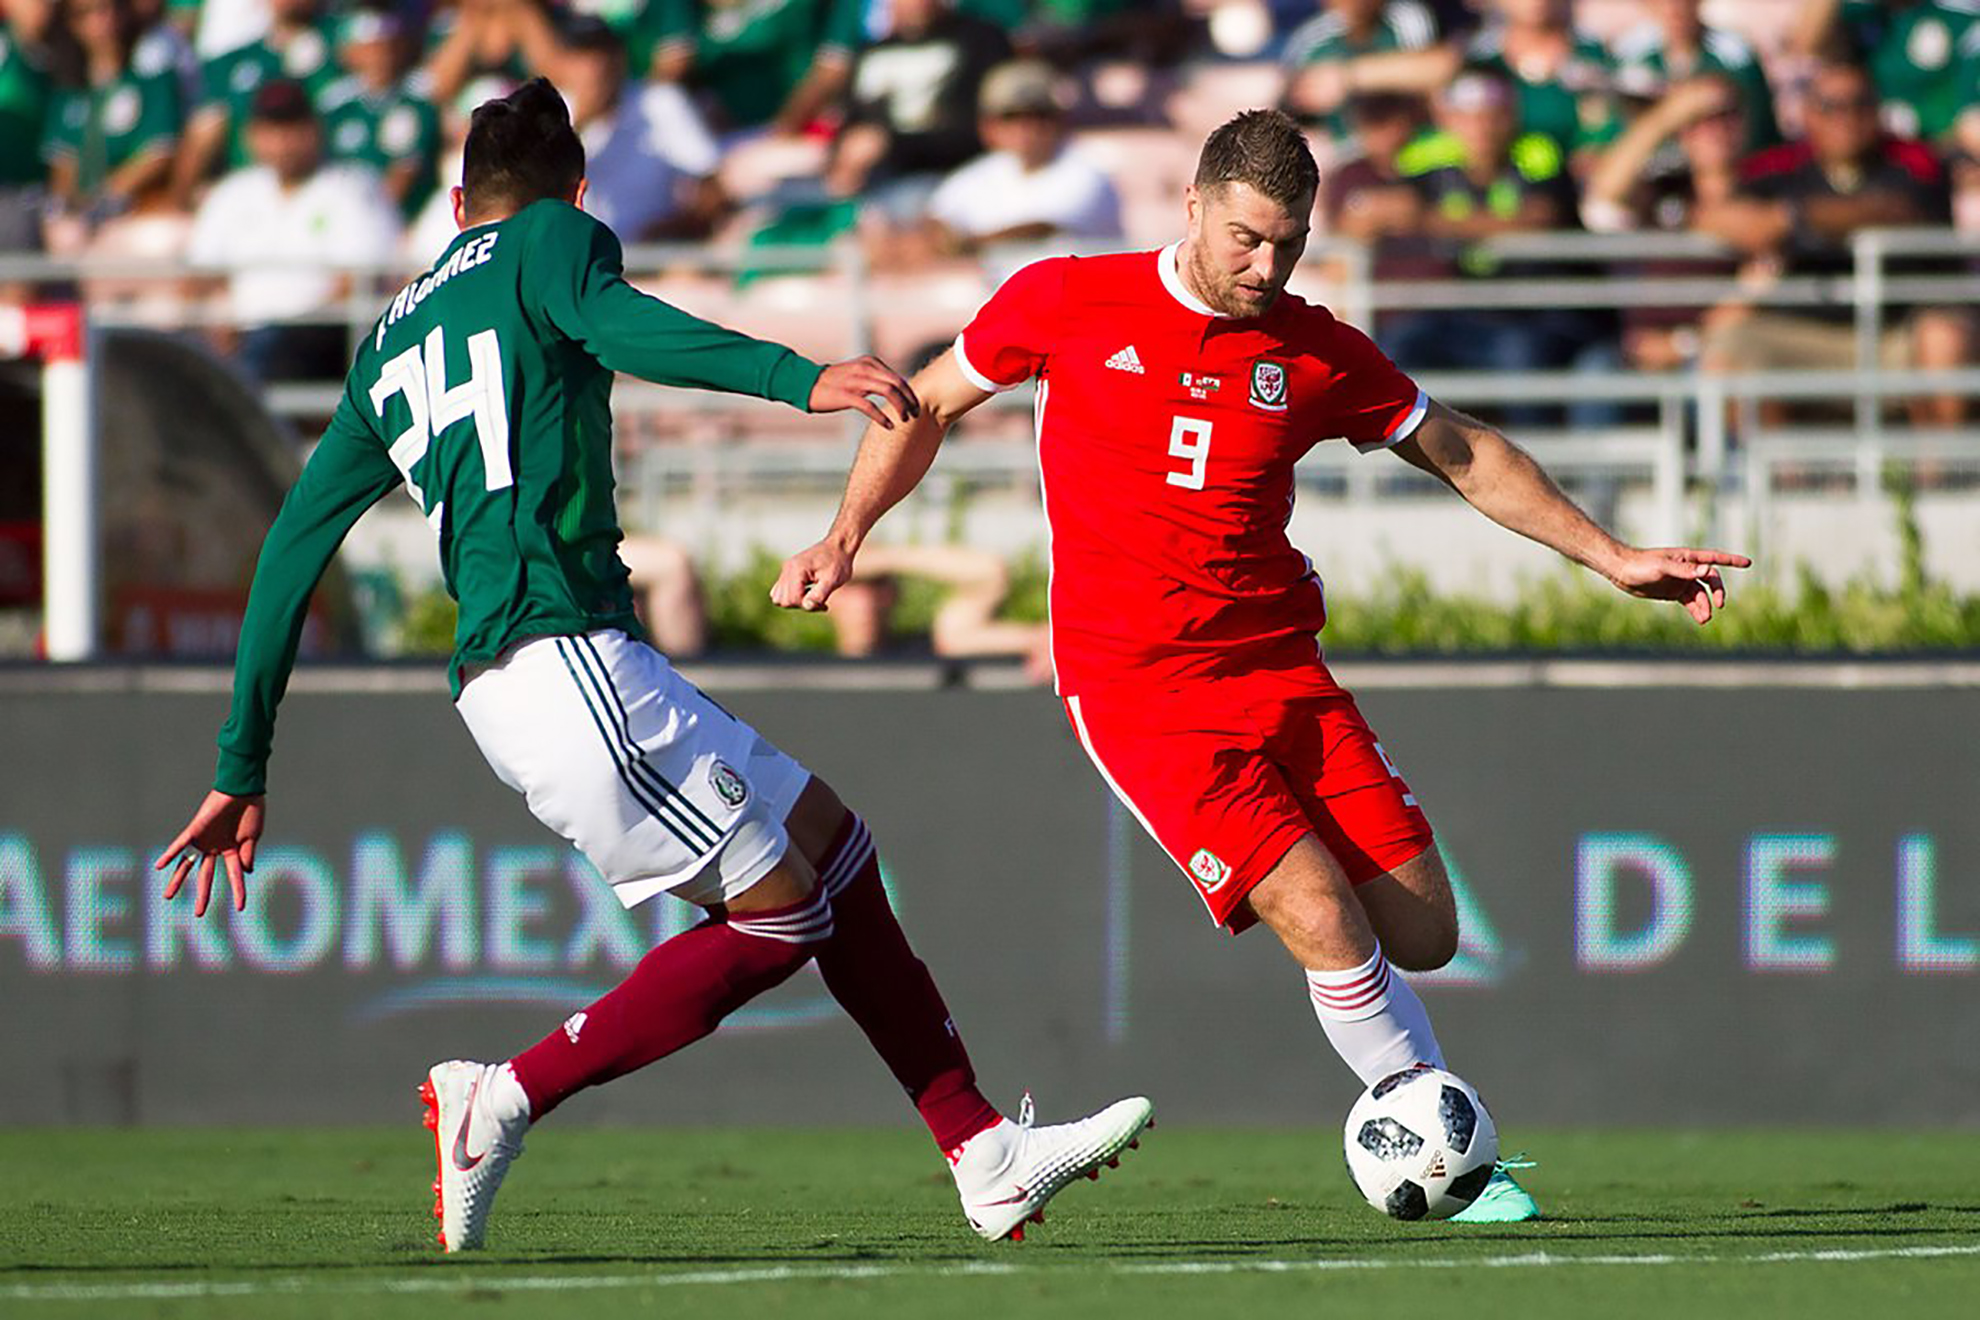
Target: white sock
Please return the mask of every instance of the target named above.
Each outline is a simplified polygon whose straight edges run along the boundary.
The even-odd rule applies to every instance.
[[[1332,1046],[1366,1086],[1419,1062],[1442,1068],[1445,1062],[1424,1005],[1411,987],[1391,969],[1378,946],[1371,958],[1356,968],[1333,971],[1307,970],[1305,974],[1314,1010]]]

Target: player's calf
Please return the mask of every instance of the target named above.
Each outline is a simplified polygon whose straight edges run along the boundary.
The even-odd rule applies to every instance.
[[[1415,856],[1392,866],[1388,872],[1356,885],[1353,891],[1390,963],[1407,971],[1433,971],[1449,963],[1458,950],[1459,926],[1453,891],[1439,851],[1433,844]]]

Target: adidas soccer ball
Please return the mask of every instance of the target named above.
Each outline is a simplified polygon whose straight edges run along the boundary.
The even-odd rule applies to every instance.
[[[1480,1097],[1470,1085],[1452,1073],[1422,1064],[1390,1075],[1368,1088],[1349,1112],[1345,1127],[1345,1158],[1351,1178],[1369,1204],[1398,1220],[1441,1219],[1457,1214],[1475,1200],[1494,1171],[1499,1147],[1495,1124]]]

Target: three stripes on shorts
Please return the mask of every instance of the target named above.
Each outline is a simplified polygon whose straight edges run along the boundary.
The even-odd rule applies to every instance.
[[[698,858],[708,855],[721,842],[722,830],[678,788],[648,762],[631,733],[629,717],[603,661],[589,637],[556,637],[555,645],[614,760],[615,768],[628,793]]]

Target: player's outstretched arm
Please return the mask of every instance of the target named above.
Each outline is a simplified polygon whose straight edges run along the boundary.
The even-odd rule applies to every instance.
[[[823,539],[787,560],[770,594],[773,602],[784,608],[825,609],[830,596],[851,577],[854,557],[869,532],[881,517],[916,487],[928,470],[950,425],[991,395],[964,377],[951,349],[922,371],[911,381],[911,392],[920,409],[900,427],[888,427],[883,417],[867,428],[855,459],[839,511]]]
[[[236,911],[246,909],[245,873],[252,871],[255,849],[264,827],[265,794],[237,796],[214,790],[209,793],[187,825],[154,862],[155,871],[173,865],[173,873],[162,895],[167,902],[174,899],[196,864],[199,870],[195,894],[195,917],[203,916],[209,903],[217,858],[224,863]]]
[[[155,861],[155,870],[174,869],[163,896],[172,900],[197,865],[195,916],[205,914],[218,861],[224,864],[237,911],[246,907],[245,874],[251,870],[265,815],[265,774],[276,712],[296,657],[311,594],[346,533],[360,515],[401,480],[383,448],[367,435],[349,390],[268,532],[256,567],[236,655],[232,709],[220,736],[215,784],[183,829]]]
[[[1443,405],[1434,402],[1417,432],[1394,447],[1400,457],[1452,486],[1470,504],[1502,526],[1526,536],[1605,576],[1618,588],[1635,596],[1678,602],[1701,625],[1727,600],[1721,568],[1747,568],[1752,562],[1747,556],[1711,548],[1635,548],[1616,539],[1594,522],[1565,495],[1533,458],[1495,429]]]

